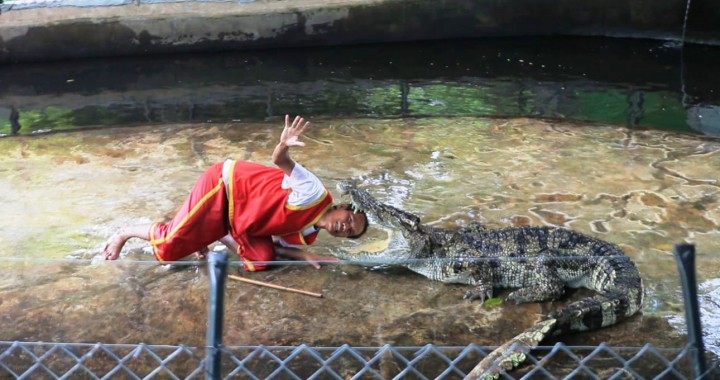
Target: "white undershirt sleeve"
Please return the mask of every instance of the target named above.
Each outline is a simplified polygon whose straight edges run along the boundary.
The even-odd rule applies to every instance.
[[[285,175],[281,186],[286,189],[291,189],[287,203],[294,206],[304,206],[309,205],[322,198],[325,194],[326,190],[323,184],[318,177],[298,163],[296,163],[290,175]],[[290,244],[280,237],[274,237],[275,242],[285,247],[290,247],[301,248],[303,247]],[[305,231],[303,231],[303,235],[307,235],[315,231],[315,227],[311,226]]]
[[[318,177],[298,163],[295,164],[290,176],[285,175],[282,183],[282,187],[291,189],[287,203],[294,206],[305,206],[313,203],[323,197],[326,191],[325,187]]]

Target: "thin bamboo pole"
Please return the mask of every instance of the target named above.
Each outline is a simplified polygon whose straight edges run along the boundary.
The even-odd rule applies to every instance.
[[[266,287],[298,293],[320,298],[324,297],[321,293],[316,293],[294,288],[282,286],[260,281],[238,276],[232,275],[228,275],[228,277],[234,280],[240,281]]]

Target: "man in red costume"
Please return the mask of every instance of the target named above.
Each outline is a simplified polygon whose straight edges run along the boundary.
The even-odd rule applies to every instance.
[[[246,269],[252,271],[265,269],[268,261],[272,261],[276,254],[307,261],[317,268],[322,260],[335,261],[334,257],[318,255],[300,248],[314,242],[320,229],[324,229],[333,236],[355,238],[363,234],[368,227],[364,213],[354,212],[349,204],[332,205],[332,196],[317,177],[289,156],[290,146],[305,146],[299,139],[310,123],[298,116],[290,123],[286,114],[284,128],[278,144],[273,151],[272,159],[277,168],[246,161],[229,160],[212,165],[200,176],[183,205],[174,218],[167,223],[123,227],[104,244],[103,253],[105,260],[116,260],[127,240],[134,237],[148,240],[158,261],[175,261],[194,253],[201,259],[208,253],[208,245],[219,240],[243,260]]]

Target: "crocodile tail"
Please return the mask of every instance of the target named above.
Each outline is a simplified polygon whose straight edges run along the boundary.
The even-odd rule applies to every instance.
[[[498,379],[502,372],[512,370],[526,360],[528,352],[537,347],[541,341],[554,331],[558,319],[550,318],[545,320],[541,321],[524,331],[493,351],[489,354],[466,375],[465,380],[486,379]]]
[[[512,370],[525,361],[528,352],[538,347],[541,341],[550,336],[555,336],[571,332],[584,331],[609,326],[629,317],[641,309],[643,297],[642,286],[639,282],[636,286],[614,288],[602,294],[577,300],[550,314],[548,319],[542,320],[493,351],[487,356],[469,373],[465,379],[497,379],[502,372]]]
[[[643,297],[642,286],[621,289],[614,289],[598,295],[581,299],[571,303],[549,315],[559,321],[551,335],[555,336],[571,332],[580,332],[610,326],[630,317],[640,310]]]

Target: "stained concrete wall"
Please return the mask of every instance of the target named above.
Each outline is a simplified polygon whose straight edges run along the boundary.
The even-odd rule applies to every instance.
[[[382,42],[450,38],[538,35],[576,35],[645,38],[680,41],[688,14],[686,41],[720,44],[720,9],[712,4],[714,0],[612,0],[275,0],[6,0],[0,7],[0,63],[165,53],[190,52]]]

